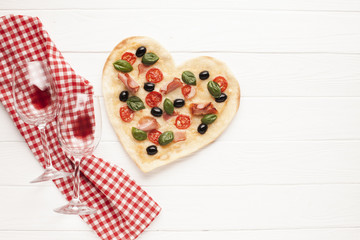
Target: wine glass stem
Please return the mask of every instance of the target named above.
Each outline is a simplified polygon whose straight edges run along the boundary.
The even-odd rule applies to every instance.
[[[41,136],[41,140],[43,148],[43,154],[45,161],[46,169],[52,168],[52,163],[48,146],[46,134],[45,130],[46,124],[42,124],[38,126],[38,127],[40,131]]]
[[[73,201],[79,201],[80,195],[80,162],[81,158],[76,157],[75,160],[74,180],[73,191]]]

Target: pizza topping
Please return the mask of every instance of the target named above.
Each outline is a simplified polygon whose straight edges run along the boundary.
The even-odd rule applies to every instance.
[[[120,59],[113,63],[114,68],[117,70],[125,73],[130,72],[134,69],[133,68],[132,66],[128,61]]]
[[[129,90],[133,93],[137,92],[140,86],[139,85],[129,74],[125,73],[120,73],[119,72],[118,77],[128,89]]]
[[[174,133],[174,142],[177,142],[186,140],[186,132],[184,131],[178,131]]]
[[[136,56],[132,53],[128,52],[126,52],[122,55],[121,59],[126,61],[130,63],[132,65],[134,64],[136,60]]]
[[[179,108],[183,107],[185,104],[185,103],[184,99],[175,99],[174,102],[174,107]]]
[[[123,102],[126,102],[129,96],[129,92],[127,91],[122,91],[119,95],[119,100]]]
[[[185,98],[186,99],[190,99],[195,96],[196,92],[195,87],[193,87],[189,85],[184,85],[181,90],[183,95]]]
[[[143,73],[147,71],[146,70],[150,67],[148,66],[147,66],[142,63],[141,62],[138,66],[138,76]]]
[[[161,146],[167,145],[167,144],[171,143],[174,139],[174,133],[171,131],[165,131],[167,132],[162,133],[159,138],[158,141]]]
[[[194,103],[190,104],[190,112],[194,115],[202,115],[211,114],[215,114],[217,113],[217,109],[215,108],[211,102],[207,103],[198,103],[200,104]]]
[[[148,155],[155,155],[158,151],[156,146],[155,145],[151,145],[147,147],[146,150]]]
[[[148,83],[150,82],[144,84],[144,89],[145,91],[150,92],[154,91],[155,87],[155,84],[153,83]]]
[[[164,111],[163,118],[165,121],[166,121],[173,117],[174,116],[178,115],[178,113],[174,111],[174,113],[170,115],[165,112]]]
[[[148,138],[151,142],[155,144],[159,144],[158,141],[159,138],[162,133],[159,131],[155,129],[153,130],[151,130],[148,134]]]
[[[147,134],[146,132],[141,130],[142,129],[138,129],[134,127],[132,127],[132,135],[136,140],[141,141],[145,140],[147,138]]]
[[[227,100],[227,95],[225,93],[221,93],[220,97],[216,98],[215,97],[215,101],[219,103],[223,102]]]
[[[182,74],[182,79],[185,84],[192,85],[196,85],[196,78],[194,74],[192,72],[188,71],[184,71]]]
[[[162,100],[162,96],[159,92],[153,91],[151,92],[146,96],[145,101],[148,106],[152,107],[156,107],[160,104]]]
[[[159,128],[159,124],[155,118],[149,116],[145,116],[140,119],[138,123],[138,129],[142,130],[143,131],[151,131],[151,130]]]
[[[163,107],[164,109],[167,114],[172,115],[174,112],[174,106],[171,100],[167,98],[164,100]]]
[[[221,89],[218,83],[217,83],[213,81],[209,81],[207,85],[208,90],[211,95],[215,98],[216,98],[220,97],[221,93]]]
[[[146,47],[142,46],[140,47],[136,50],[136,56],[138,57],[142,57],[146,52]]]
[[[228,84],[227,80],[223,77],[221,76],[217,76],[219,77],[216,77],[213,81],[217,83],[220,87],[221,88],[221,92],[224,92],[227,88]]]
[[[156,63],[159,59],[159,57],[154,53],[145,53],[142,58],[142,63],[146,65],[152,65]]]
[[[165,94],[169,93],[182,86],[183,86],[183,85],[179,78],[174,78],[174,80],[169,83],[168,84],[163,86],[160,90],[161,93]]]
[[[200,71],[199,77],[201,80],[205,80],[209,78],[209,76],[210,76],[208,71],[202,71],[201,73]]]
[[[153,107],[151,110],[151,114],[156,117],[161,117],[163,113],[162,109],[158,107]]]
[[[119,111],[120,116],[123,121],[126,122],[131,122],[134,117],[134,111],[132,111],[129,107],[125,105],[126,106],[121,107]]]
[[[202,123],[207,124],[207,125],[212,123],[217,119],[217,115],[213,114],[208,114],[204,116],[203,117],[201,120]]]
[[[163,79],[163,75],[160,69],[156,68],[152,68],[148,70],[146,74],[146,79],[148,82],[155,83],[161,82]]]
[[[127,104],[130,109],[134,111],[138,111],[144,109],[145,107],[143,102],[140,98],[136,96],[134,96],[130,97],[127,101]]]
[[[175,126],[179,129],[187,129],[191,124],[191,120],[189,116],[185,115],[182,115],[182,114],[178,116],[175,121]]]
[[[201,134],[203,134],[207,131],[208,127],[206,124],[202,123],[198,126],[197,131]]]

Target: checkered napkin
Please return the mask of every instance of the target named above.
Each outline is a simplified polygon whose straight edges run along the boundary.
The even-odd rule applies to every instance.
[[[131,179],[129,175],[119,167],[94,156],[90,156],[83,159],[81,165],[81,200],[91,207],[99,209],[98,213],[81,217],[97,234],[103,240],[134,239],[147,228],[159,213],[161,209],[155,201]],[[0,17],[0,100],[10,115],[37,160],[45,167],[45,161],[42,154],[43,150],[40,139],[40,133],[36,127],[25,124],[16,114],[11,93],[12,67],[17,61],[46,60],[51,68],[51,73],[56,83],[60,96],[67,92],[78,93],[92,93],[92,88],[87,80],[75,74],[74,70],[67,64],[59,51],[51,40],[48,34],[43,28],[39,18],[12,15]],[[50,152],[55,169],[71,172],[73,170],[72,164],[66,157],[59,145],[56,135],[56,124],[54,120],[46,126],[47,135]],[[54,180],[55,184],[67,200],[71,200],[72,190],[72,178]]]

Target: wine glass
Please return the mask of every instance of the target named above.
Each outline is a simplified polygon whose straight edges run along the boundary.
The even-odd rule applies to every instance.
[[[95,213],[97,210],[89,207],[80,201],[80,162],[82,158],[91,154],[97,146],[101,137],[101,116],[99,98],[89,94],[66,94],[62,100],[60,109],[57,120],[57,133],[59,142],[66,154],[74,158],[75,166],[74,175],[73,198],[69,203],[62,207],[53,210],[58,213],[67,214],[86,215]]]
[[[45,172],[31,182],[31,183],[42,182],[69,176],[71,173],[64,172],[56,170],[53,166],[47,141],[45,128],[48,123],[55,119],[59,105],[55,86],[48,66],[45,61],[29,61],[31,62],[19,63],[13,67],[12,84],[12,93],[14,101],[15,110],[23,121],[28,124],[37,126],[41,135],[41,141],[43,148],[43,152],[45,160]]]

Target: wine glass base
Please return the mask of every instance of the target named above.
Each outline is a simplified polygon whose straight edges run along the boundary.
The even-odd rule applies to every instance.
[[[97,209],[91,208],[86,205],[87,204],[82,203],[78,200],[72,200],[67,204],[59,208],[54,209],[55,212],[63,214],[76,215],[88,215],[93,214],[97,212]]]
[[[72,173],[65,172],[56,170],[57,169],[51,168],[47,168],[40,176],[30,182],[31,183],[35,183],[48,181],[52,180],[66,177],[72,175]]]

